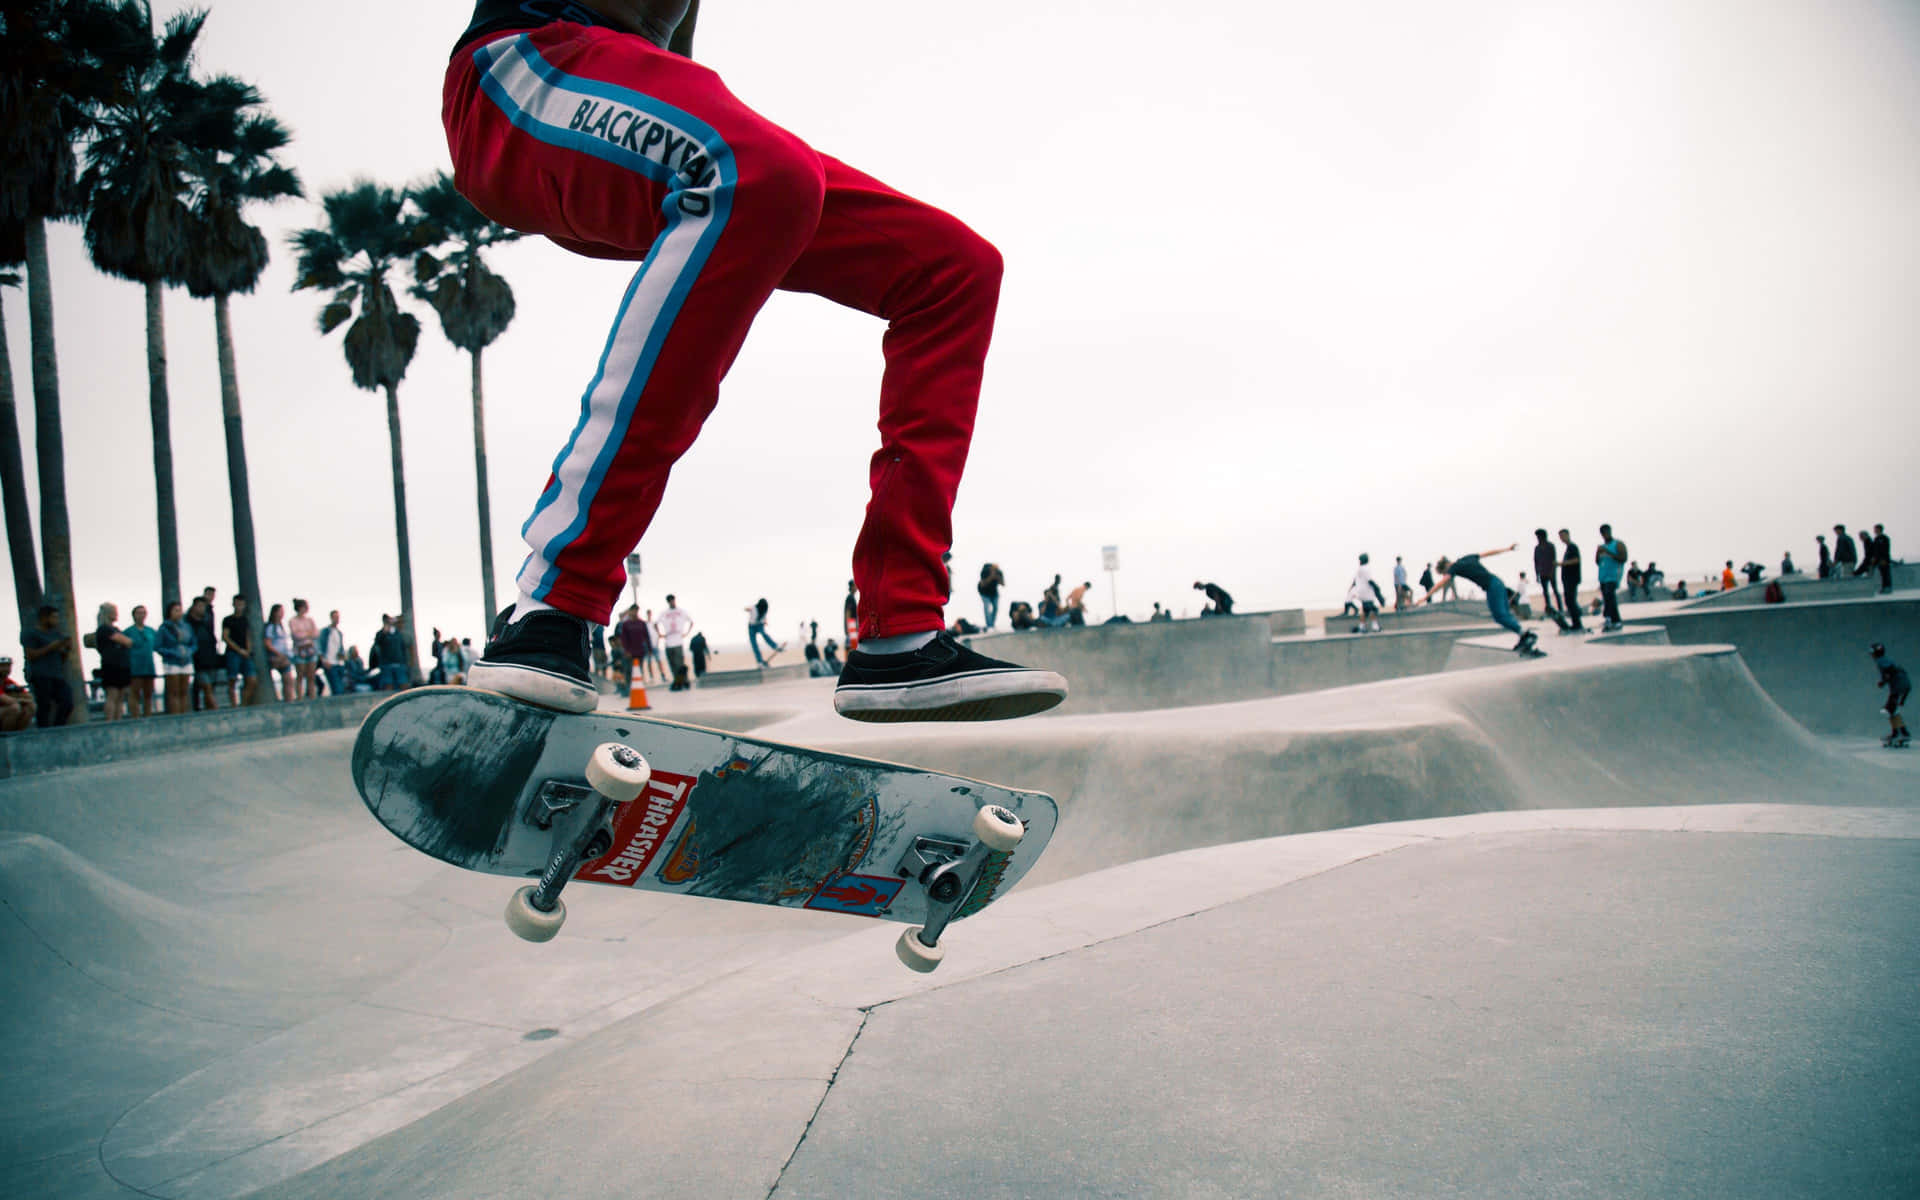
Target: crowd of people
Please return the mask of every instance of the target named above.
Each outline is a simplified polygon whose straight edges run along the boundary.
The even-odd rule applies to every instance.
[[[117,604],[101,603],[82,645],[99,657],[88,688],[100,698],[104,720],[114,720],[404,688],[416,681],[404,622],[398,614],[384,614],[365,654],[347,638],[336,609],[321,626],[303,597],[271,605],[261,625],[268,663],[264,678],[256,678],[248,596],[234,595],[225,616],[217,616],[215,588],[208,587],[184,606],[174,601],[155,624],[146,605],[134,605],[124,626]],[[1416,586],[1402,557],[1396,555],[1391,573],[1394,612],[1457,596],[1457,580],[1480,586],[1495,622],[1521,633],[1516,615],[1530,616],[1529,589],[1537,586],[1544,610],[1572,632],[1585,629],[1582,614],[1602,617],[1602,631],[1620,628],[1620,588],[1628,600],[1690,597],[1685,579],[1666,593],[1664,572],[1651,560],[1643,568],[1606,524],[1592,553],[1598,593],[1582,604],[1585,558],[1568,529],[1534,531],[1532,584],[1524,571],[1511,588],[1483,560],[1519,549],[1516,545],[1426,562]],[[690,688],[717,656],[692,616],[669,594],[660,613],[631,604],[610,628],[593,627],[595,669],[618,686],[633,677],[678,691]],[[0,655],[0,732],[65,724],[77,702],[64,673],[72,639],[49,604],[23,634],[24,683],[14,677],[15,660]],[[1881,593],[1892,591],[1892,544],[1883,524],[1856,538],[1841,524],[1816,537],[1817,577],[1827,581],[1878,574]],[[1013,600],[1004,611],[1015,631],[1085,625],[1091,580],[1062,591],[1063,577],[1056,573],[1037,601]],[[1377,633],[1388,601],[1364,552],[1347,588],[1343,612],[1355,618],[1354,633]],[[476,657],[471,640],[433,630],[427,661],[427,683],[463,683]],[[1001,615],[1006,573],[991,561],[982,566],[976,585],[984,624],[956,616],[950,632],[964,634],[995,630]],[[769,604],[763,597],[745,609],[748,647],[763,669],[788,648],[769,634]],[[815,622],[801,630],[810,675],[839,675],[843,647],[831,637],[822,647]],[[1701,592],[1763,582],[1768,569],[1753,560],[1738,568],[1730,558],[1719,575],[1701,579]],[[1195,581],[1206,602],[1201,617],[1230,615],[1234,597],[1216,582]],[[845,600],[846,650],[853,648],[859,597],[851,580]],[[1779,565],[1779,579],[1800,575],[1789,551]],[[1173,614],[1156,601],[1150,621],[1171,621]],[[1780,599],[1777,580],[1767,599]]]
[[[81,635],[82,647],[97,655],[97,666],[87,678],[88,697],[75,697],[64,667],[73,641],[52,604],[40,607],[34,627],[22,633],[25,684],[13,679],[13,660],[0,656],[0,731],[64,725],[77,704],[98,697],[104,721],[208,711],[250,704],[304,701],[330,695],[400,689],[412,683],[413,665],[402,617],[385,613],[365,652],[349,641],[337,609],[320,625],[303,597],[270,605],[260,626],[268,663],[263,676],[257,672],[248,596],[234,595],[226,615],[218,615],[216,589],[209,586],[187,603],[171,602],[157,624],[146,605],[133,605],[123,625],[119,607],[110,601],[97,606],[92,630]],[[428,662],[428,682],[462,682],[474,656],[470,640],[444,637],[435,629]]]

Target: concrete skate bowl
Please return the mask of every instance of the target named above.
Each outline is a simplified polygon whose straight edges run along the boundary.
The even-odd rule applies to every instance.
[[[1003,728],[961,727],[930,732],[899,726],[848,736],[844,723],[793,722],[768,731],[772,736],[1032,786],[1053,794],[1062,807],[1062,827],[1027,887],[1174,850],[1372,823],[1499,810],[1735,802],[1790,794],[1831,795],[1838,776],[1863,789],[1850,802],[1900,798],[1900,780],[1854,763],[1800,726],[1760,688],[1738,654],[1728,647],[1672,648],[1622,645],[1559,661],[1506,659],[1504,665],[1235,704],[1057,719]]]
[[[1718,606],[1669,611],[1656,619],[1674,645],[1734,644],[1760,684],[1796,720],[1817,734],[1850,737],[1880,736],[1887,730],[1885,718],[1874,713],[1886,694],[1876,690],[1877,676],[1866,649],[1879,641],[1911,672],[1920,664],[1920,595],[1908,594],[1768,605]]]
[[[473,1188],[410,1188],[415,1177],[480,1174],[495,1194],[586,1194],[578,1163],[633,1134],[637,1092],[662,1098],[647,1136],[694,1148],[702,1130],[673,1122],[675,1095],[736,1096],[740,1111],[812,1094],[835,1060],[778,1081],[756,1078],[755,1039],[774,1036],[745,1021],[705,1077],[687,1067],[688,1035],[675,1026],[715,981],[871,928],[857,918],[588,890],[555,943],[518,944],[499,923],[508,881],[457,871],[405,849],[368,819],[345,774],[350,735],[333,733],[0,782],[0,889],[8,929],[0,948],[15,994],[0,1022],[7,1071],[0,1089],[0,1195],[322,1196],[406,1193],[466,1196]],[[940,729],[855,726],[826,714],[777,721],[765,734],[1045,789],[1062,802],[1063,828],[1024,889],[1173,851],[1381,821],[1498,810],[1831,797],[1851,804],[1908,803],[1901,777],[1837,753],[1790,720],[1727,648],[1616,647],[1576,662],[1570,657],[1227,704]],[[770,1124],[765,1146],[728,1145],[777,1164],[793,1146]]]

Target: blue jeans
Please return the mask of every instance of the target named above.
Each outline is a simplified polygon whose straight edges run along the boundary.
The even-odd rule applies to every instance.
[[[764,639],[770,652],[777,653],[780,649],[779,645],[767,634],[763,623],[750,623],[748,627],[749,631],[749,646],[753,653],[758,664],[764,666],[766,661],[761,657],[758,643],[758,639]]]
[[[999,596],[981,593],[984,617],[984,628],[990,630],[995,627],[999,610]]]
[[[1509,608],[1509,592],[1502,580],[1497,577],[1492,577],[1486,593],[1486,602],[1491,615],[1496,622],[1516,634],[1523,634],[1524,630]]]
[[[328,690],[330,695],[344,695],[348,691],[345,665],[330,665],[323,668],[328,682]]]

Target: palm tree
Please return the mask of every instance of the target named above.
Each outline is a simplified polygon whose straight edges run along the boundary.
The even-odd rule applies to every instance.
[[[224,75],[205,82],[193,117],[184,169],[192,185],[186,264],[180,276],[192,296],[213,301],[236,557],[241,592],[254,599],[249,607],[250,639],[258,680],[268,680],[268,654],[261,627],[266,609],[261,593],[229,303],[231,295],[252,293],[269,261],[268,241],[260,231],[244,222],[243,210],[246,204],[304,195],[298,176],[274,157],[291,139],[285,127],[260,110],[265,101],[254,87]],[[265,700],[269,688],[258,689],[256,699]]]
[[[516,312],[511,287],[485,264],[483,250],[523,236],[485,217],[457,191],[450,176],[442,171],[410,194],[421,218],[422,236],[431,240],[432,249],[447,248],[444,260],[424,249],[415,257],[415,296],[429,303],[439,316],[444,334],[451,343],[470,354],[475,458],[484,611],[481,629],[491,628],[496,612],[483,406],[482,351],[505,331]]]
[[[61,607],[68,632],[77,630],[52,298],[45,222],[75,217],[81,208],[74,143],[88,128],[88,108],[105,90],[96,50],[114,41],[110,8],[93,0],[15,0],[0,9],[0,265],[26,264],[40,506],[41,557],[46,593],[40,601]],[[67,679],[76,697],[84,695],[77,636],[65,659]],[[86,705],[74,705],[73,723],[86,721]],[[9,512],[10,544],[20,527]],[[11,545],[17,565],[21,550]]]
[[[423,245],[420,226],[405,215],[405,193],[364,181],[322,197],[326,226],[298,231],[292,239],[298,255],[294,289],[333,289],[334,295],[321,311],[318,324],[323,336],[351,319],[343,347],[355,386],[368,391],[384,390],[387,404],[401,598],[402,631],[406,641],[412,683],[420,680],[414,617],[400,417],[396,391],[416,351],[420,320],[401,308],[388,282],[389,275]]]
[[[4,315],[0,310],[0,501],[4,506],[4,515],[21,630],[32,628],[41,597],[40,579],[27,496],[10,356],[5,330]],[[17,287],[22,279],[16,272],[0,272],[0,287]]]
[[[202,98],[190,72],[195,44],[207,18],[204,11],[177,14],[155,38],[146,0],[127,0],[113,7],[115,37],[101,52],[111,84],[95,115],[81,185],[87,197],[86,240],[94,266],[108,274],[142,284],[145,290],[147,357],[155,482],[162,609],[181,598],[162,291],[185,267],[187,212],[183,125]]]

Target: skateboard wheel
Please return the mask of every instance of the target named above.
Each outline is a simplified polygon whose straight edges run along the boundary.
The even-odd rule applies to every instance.
[[[921,926],[910,926],[902,934],[896,944],[896,953],[903,964],[919,973],[932,972],[944,958],[944,948],[938,945],[928,946],[920,941]]]
[[[530,885],[518,889],[509,900],[505,913],[506,924],[513,933],[524,940],[539,943],[551,940],[561,928],[566,916],[564,903],[556,899],[554,910],[550,913],[540,911],[530,903],[534,888]]]
[[[973,824],[974,835],[991,851],[1011,851],[1023,838],[1025,829],[1018,817],[1008,809],[995,805],[987,805],[977,810]]]
[[[588,784],[598,793],[620,804],[629,803],[643,792],[650,778],[650,766],[640,753],[623,743],[607,742],[596,747],[587,764],[585,772]]]

